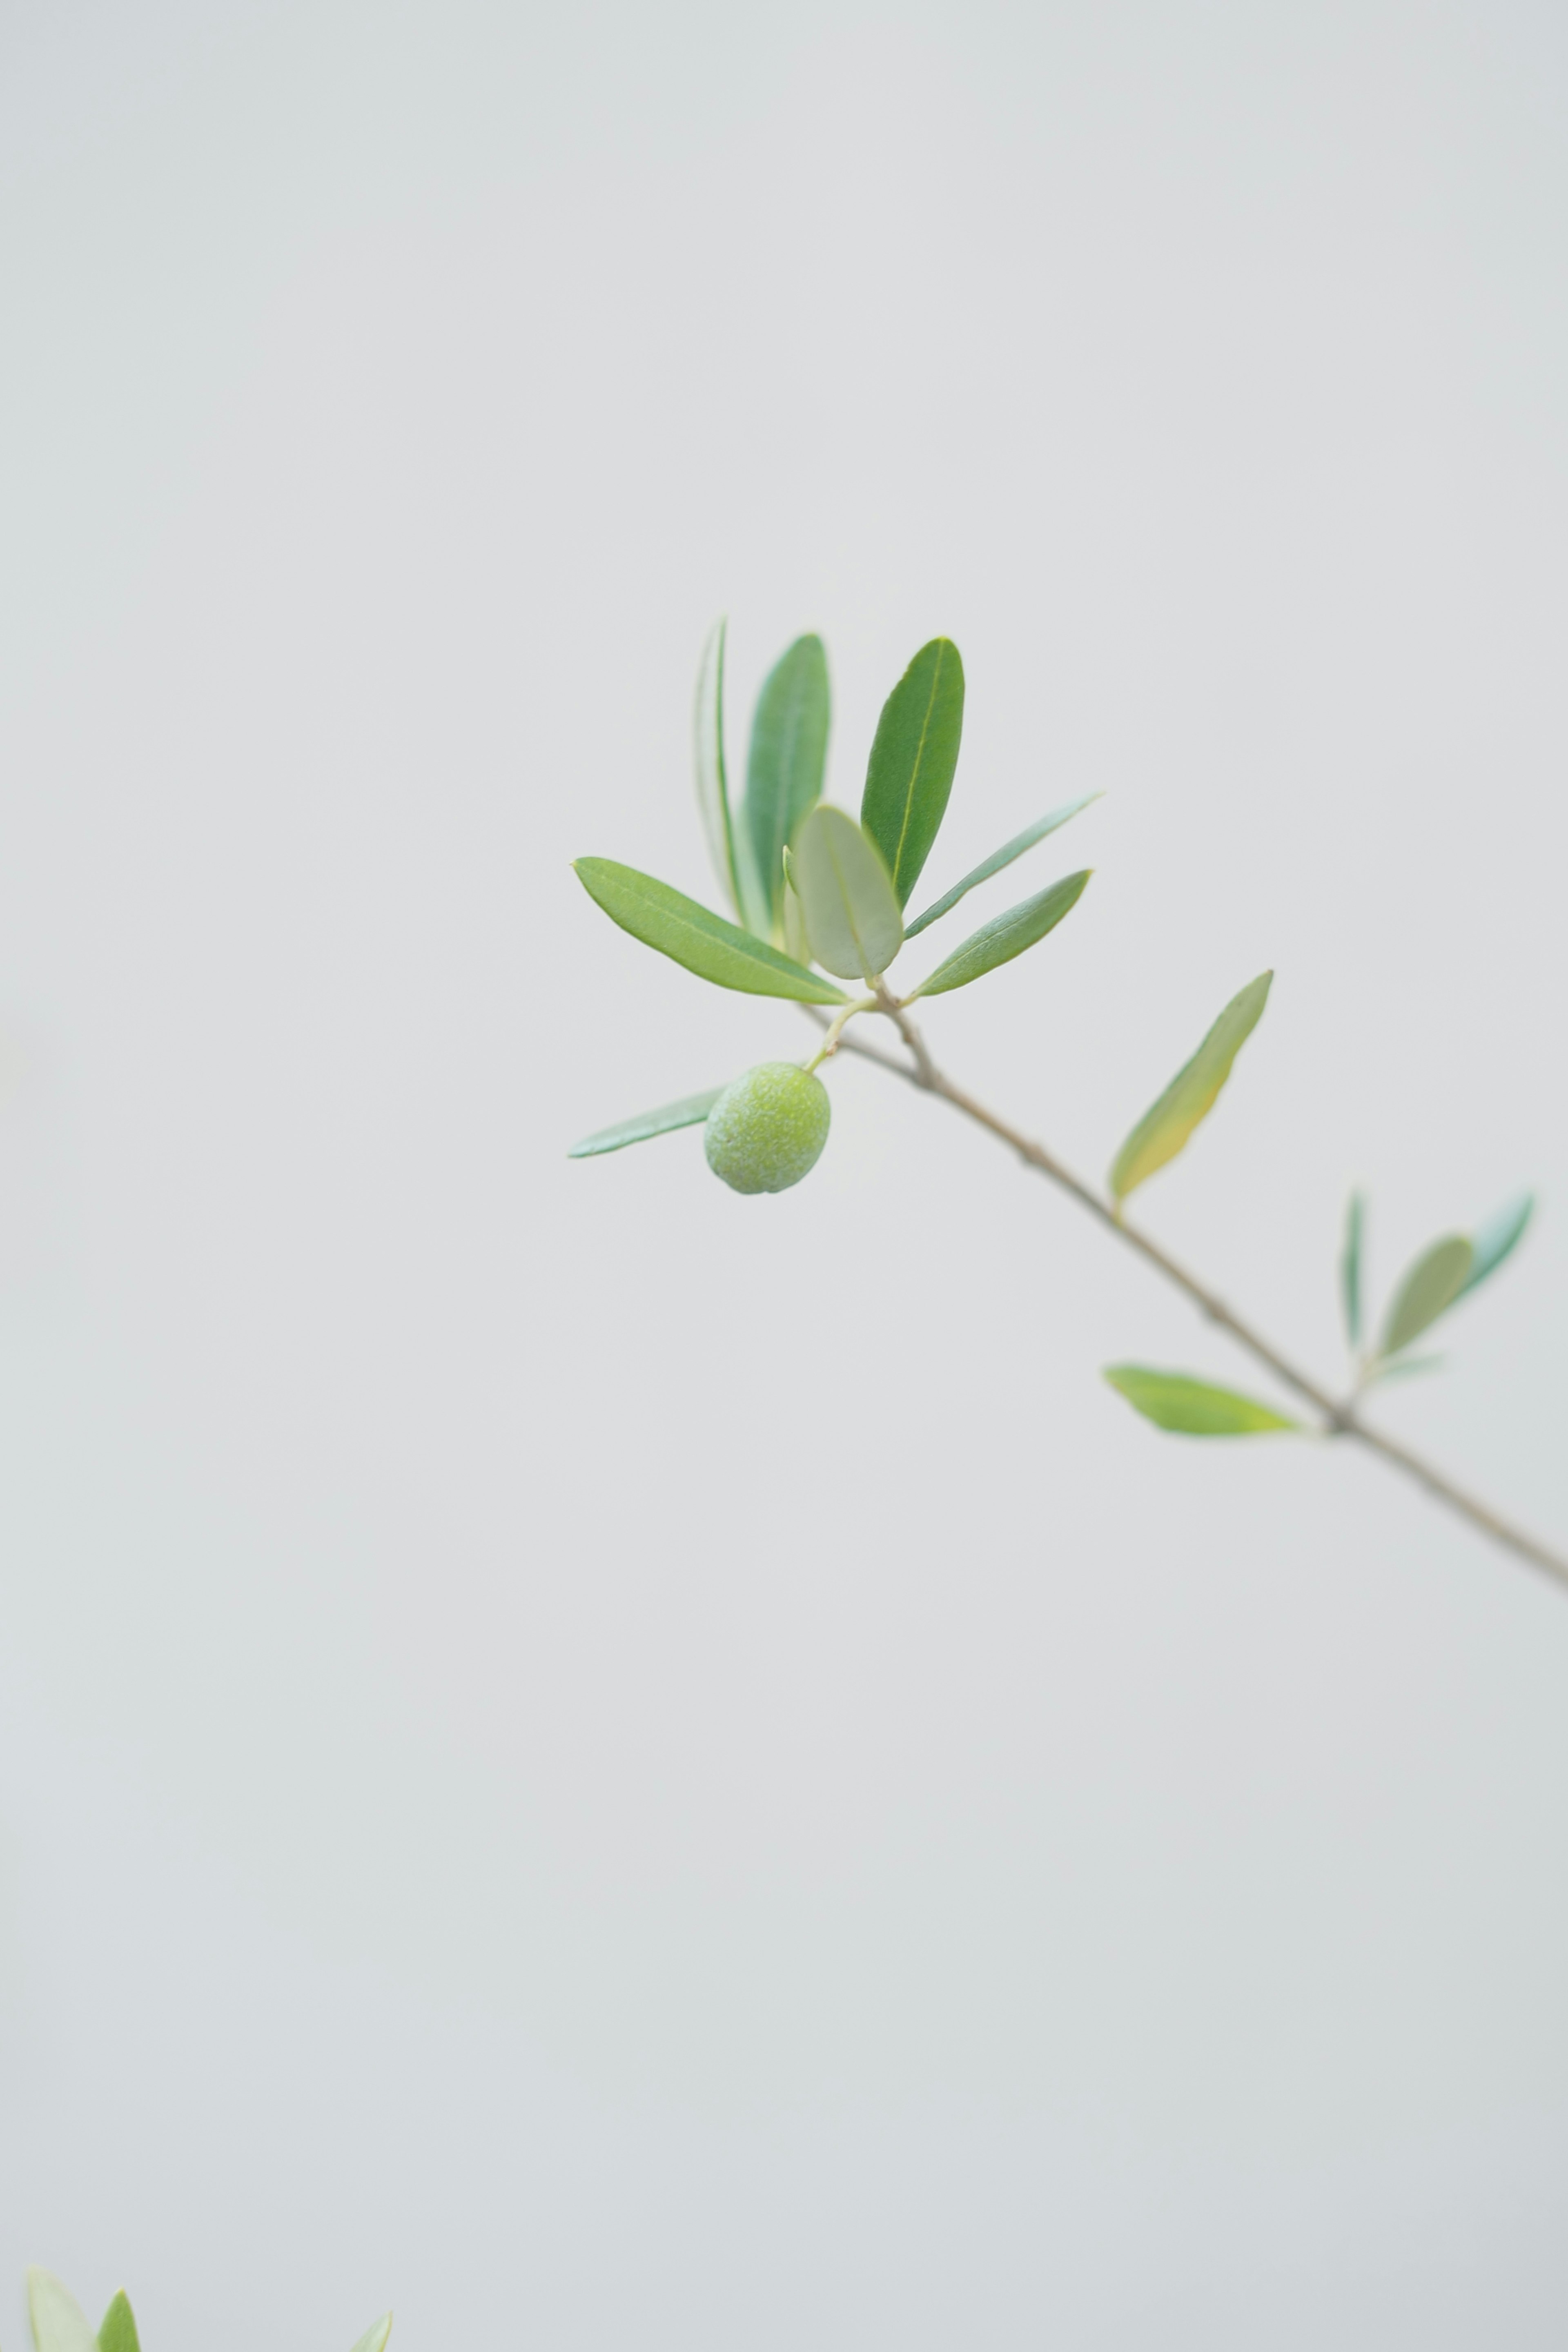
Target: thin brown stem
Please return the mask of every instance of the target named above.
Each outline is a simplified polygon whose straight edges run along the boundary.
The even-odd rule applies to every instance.
[[[879,1007],[895,1025],[911,1058],[908,1063],[847,1034],[839,1039],[839,1050],[876,1063],[921,1090],[936,1096],[1009,1146],[1028,1165],[1070,1195],[1107,1230],[1186,1296],[1206,1318],[1219,1327],[1321,1416],[1323,1434],[1352,1438],[1424,1487],[1428,1494],[1496,1543],[1568,1586],[1568,1560],[1510,1522],[1410,1450],[1363,1422],[1354,1400],[1340,1401],[1285,1356],[1212,1290],[1046,1149],[955,1085],[938,1068],[907,1008],[883,986],[878,989]]]

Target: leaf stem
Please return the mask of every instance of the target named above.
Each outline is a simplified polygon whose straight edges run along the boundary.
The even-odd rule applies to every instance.
[[[847,1003],[829,1020],[825,1020],[826,1034],[821,1047],[802,1066],[807,1075],[814,1073],[823,1062],[838,1051],[845,1025],[858,1013],[879,1009],[879,997],[868,996]]]
[[[1321,1435],[1351,1437],[1426,1490],[1431,1497],[1470,1523],[1488,1538],[1568,1588],[1568,1559],[1509,1521],[1405,1446],[1370,1426],[1359,1416],[1360,1384],[1348,1399],[1338,1400],[1288,1358],[1150,1236],[1128,1223],[1119,1205],[1103,1197],[1038,1142],[1024,1134],[948,1078],[934,1064],[919,1029],[885,983],[878,982],[875,1003],[896,1026],[911,1059],[908,1062],[856,1039],[842,1036],[835,1042],[941,1099],[1013,1149],[1026,1164],[1066,1192],[1106,1229],[1186,1296],[1207,1319],[1216,1325],[1321,1416]],[[828,1026],[826,1017],[809,1005],[802,1007],[818,1025]],[[844,1014],[832,1024],[842,1032]]]

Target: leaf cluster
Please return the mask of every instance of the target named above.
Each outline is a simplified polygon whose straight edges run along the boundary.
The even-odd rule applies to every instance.
[[[1508,1202],[1471,1235],[1447,1234],[1429,1244],[1405,1271],[1390,1301],[1375,1349],[1362,1350],[1366,1200],[1356,1191],[1348,1203],[1340,1267],[1341,1299],[1354,1374],[1353,1396],[1380,1382],[1440,1370],[1442,1358],[1409,1355],[1411,1345],[1500,1266],[1521,1238],[1534,1209],[1533,1196],[1526,1192]],[[1131,1365],[1108,1367],[1104,1377],[1145,1417],[1165,1430],[1197,1435],[1239,1435],[1302,1428],[1303,1423],[1238,1392],[1209,1386],[1188,1376]]]
[[[1439,1359],[1408,1357],[1409,1346],[1500,1268],[1520,1242],[1534,1212],[1534,1197],[1526,1192],[1510,1200],[1472,1234],[1449,1234],[1430,1244],[1404,1272],[1388,1306],[1375,1347],[1363,1352],[1363,1292],[1367,1202],[1358,1190],[1348,1202],[1341,1261],[1341,1291],[1347,1341],[1359,1368],[1359,1385],[1364,1388],[1382,1381],[1436,1368]]]
[[[1340,1267],[1341,1294],[1352,1360],[1353,1396],[1381,1381],[1436,1369],[1440,1359],[1409,1357],[1409,1345],[1500,1265],[1522,1236],[1534,1203],[1528,1194],[1510,1202],[1473,1236],[1448,1235],[1431,1244],[1405,1272],[1390,1304],[1376,1349],[1361,1353],[1364,1197],[1357,1192],[1350,1201]],[[1221,1013],[1194,1053],[1130,1134],[1111,1167],[1109,1190],[1119,1207],[1130,1192],[1179,1153],[1214,1106],[1243,1045],[1261,1018],[1274,975],[1266,971],[1237,993]],[[1187,1374],[1131,1364],[1107,1367],[1104,1377],[1138,1412],[1163,1430],[1190,1435],[1247,1435],[1303,1429],[1300,1420],[1239,1391],[1212,1385]]]
[[[96,2335],[74,2297],[58,2279],[43,2267],[34,2266],[27,2271],[27,2305],[35,2352],[141,2352],[136,2325],[130,2302],[122,2290],[116,2294]],[[390,2313],[374,2322],[353,2347],[353,2352],[384,2352],[393,2325]]]
[[[574,867],[591,898],[625,931],[715,986],[841,1010],[856,1003],[837,982],[858,981],[875,992],[871,1003],[907,1003],[968,985],[1038,944],[1074,907],[1090,877],[1087,869],[1067,877],[982,926],[901,997],[894,997],[886,976],[906,943],[950,913],[963,898],[1091,804],[1092,793],[1053,809],[999,848],[910,920],[906,907],[936,841],[953,784],[962,742],[965,687],[962,658],[951,639],[938,636],[921,648],[886,699],[869,750],[858,819],[823,800],[831,711],[826,652],[816,635],[800,636],[767,674],[752,716],[743,791],[737,802],[730,788],[725,721],[726,626],[721,622],[710,635],[699,672],[694,717],[694,761],[699,806],[712,863],[730,913],[718,913],[653,877],[612,859],[584,856]],[[572,1157],[595,1157],[707,1118],[717,1087],[599,1130],[573,1147]]]

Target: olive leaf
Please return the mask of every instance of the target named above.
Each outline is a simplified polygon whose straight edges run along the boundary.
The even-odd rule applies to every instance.
[[[702,1122],[722,1089],[719,1087],[680,1099],[594,1133],[571,1147],[567,1155],[572,1160],[611,1153],[637,1142]]]
[[[781,921],[784,896],[782,852],[822,793],[830,710],[829,687],[825,649],[819,636],[811,634],[798,638],[777,662],[763,685],[753,717],[743,809],[746,835],[769,925]]]
[[[819,803],[808,813],[790,846],[789,882],[799,901],[813,957],[825,969],[845,978],[879,977],[897,955],[903,937],[900,909],[881,852],[853,818],[837,808]]]
[[[949,639],[938,637],[918,651],[883,706],[870,752],[861,809],[861,824],[881,850],[901,908],[906,904],[933,843],[946,808],[958,758],[963,726],[964,682],[959,650]]]
[[[132,2306],[124,2291],[121,2289],[113,2298],[98,2332],[98,2352],[140,2352],[139,2338]]]
[[[736,912],[743,915],[728,794],[723,737],[723,680],[727,623],[722,618],[715,625],[705,646],[698,674],[693,722],[695,777],[700,811],[714,869]]]
[[[911,939],[953,908],[970,891],[997,873],[1103,795],[1098,791],[1059,807],[1025,829],[985,859],[905,928],[905,940]]]
[[[1173,1433],[1207,1436],[1239,1435],[1300,1430],[1301,1423],[1244,1394],[1201,1381],[1190,1376],[1125,1364],[1106,1368],[1102,1376],[1143,1416],[1161,1428]]]
[[[132,2307],[124,2290],[120,2290],[114,2296],[100,2326],[97,2340],[99,2352],[140,2352],[138,2333]]]
[[[1220,1014],[1195,1052],[1128,1137],[1111,1167],[1109,1188],[1120,1201],[1178,1154],[1212,1108],[1228,1077],[1237,1052],[1261,1017],[1274,974],[1267,971],[1237,994]]]
[[[1460,1295],[1468,1294],[1496,1271],[1521,1238],[1534,1209],[1534,1196],[1524,1192],[1495,1213],[1474,1235],[1472,1264]]]
[[[656,878],[611,860],[585,856],[574,862],[574,870],[592,898],[623,929],[713,983],[737,991],[811,1003],[842,1004],[844,992],[747,931],[742,929]]]
[[[1407,1269],[1389,1310],[1378,1352],[1381,1359],[1394,1356],[1434,1323],[1465,1289],[1473,1265],[1474,1248],[1468,1237],[1452,1234],[1435,1243]]]
[[[1344,1237],[1340,1266],[1342,1300],[1348,1343],[1352,1351],[1359,1348],[1362,1330],[1362,1258],[1365,1208],[1364,1195],[1360,1191],[1352,1192],[1347,1204]]]
[[[907,1002],[963,986],[1024,952],[1052,930],[1078,902],[1090,877],[1089,868],[1066,877],[1030,899],[1003,913],[973,933],[912,992]]]
[[[97,2352],[97,2339],[87,2318],[62,2282],[41,2266],[31,2266],[26,2274],[28,2312],[36,2352]]]
[[[724,746],[723,686],[728,625],[721,619],[710,635],[699,670],[694,715],[694,753],[699,805],[714,867],[726,893],[745,928],[765,938],[770,929],[768,911],[757,877],[754,857],[745,828],[736,824],[730,803]]]

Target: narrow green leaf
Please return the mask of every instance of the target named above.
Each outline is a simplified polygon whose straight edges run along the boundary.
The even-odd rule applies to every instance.
[[[765,937],[770,928],[747,836],[734,821],[729,795],[724,744],[723,686],[728,625],[721,619],[710,635],[700,667],[694,712],[694,753],[699,805],[714,867],[726,894],[745,927]]]
[[[844,992],[763,941],[653,877],[614,861],[586,856],[574,862],[574,870],[592,898],[624,930],[714,983],[738,991],[818,1003],[844,1003]]]
[[[1021,832],[975,867],[932,905],[905,927],[905,940],[914,937],[953,908],[967,893],[997,873],[1103,795],[1098,791],[1059,807]]]
[[[377,2320],[356,2343],[353,2352],[384,2352],[392,2330],[393,2316],[389,2312]]]
[[[29,2317],[36,2352],[97,2352],[97,2340],[83,2312],[62,2283],[46,2269],[33,2265],[26,2273]]]
[[[1051,931],[1077,903],[1091,876],[1087,869],[1066,877],[1031,898],[1000,915],[970,936],[911,994],[910,1000],[962,987],[1019,955]]]
[[[1479,1229],[1473,1238],[1472,1264],[1461,1295],[1474,1289],[1500,1265],[1521,1240],[1534,1210],[1534,1195],[1526,1192],[1510,1201]]]
[[[1228,1077],[1237,1052],[1261,1017],[1274,974],[1267,971],[1237,993],[1220,1014],[1195,1052],[1128,1137],[1110,1170],[1110,1189],[1120,1201],[1178,1154],[1212,1108]]]
[[[871,750],[861,810],[861,823],[883,854],[901,908],[906,905],[933,843],[946,808],[958,758],[963,726],[964,679],[959,651],[949,639],[938,637],[919,651],[883,707]]]
[[[723,677],[727,623],[721,618],[707,640],[699,670],[694,708],[694,761],[699,806],[715,872],[737,913],[742,912],[729,803],[723,738]]]
[[[1468,1236],[1447,1236],[1433,1244],[1408,1268],[1390,1309],[1378,1353],[1384,1358],[1394,1356],[1426,1329],[1458,1298],[1466,1286],[1473,1264],[1474,1249]]]
[[[750,746],[744,810],[746,830],[769,920],[776,926],[782,919],[784,891],[782,852],[822,793],[830,711],[829,684],[825,650],[820,637],[809,634],[795,641],[763,682],[755,710]]]
[[[613,1152],[637,1142],[702,1122],[722,1088],[714,1088],[679,1100],[624,1121],[616,1126],[593,1133],[570,1148],[567,1157],[576,1160]]]
[[[1131,1365],[1107,1367],[1102,1377],[1146,1418],[1163,1429],[1175,1433],[1206,1436],[1247,1434],[1300,1430],[1300,1423],[1250,1397],[1180,1374]]]
[[[100,2352],[140,2352],[138,2333],[131,2305],[124,2291],[121,2290],[114,2297],[100,2327],[97,2342]]]
[[[853,818],[837,809],[820,803],[808,813],[790,845],[789,880],[800,904],[814,961],[843,978],[879,977],[898,954],[903,937],[900,909],[881,852]]]
[[[1359,1191],[1352,1192],[1348,1202],[1340,1271],[1342,1306],[1349,1346],[1352,1351],[1360,1347],[1362,1328],[1362,1257],[1365,1207],[1364,1195]]]

